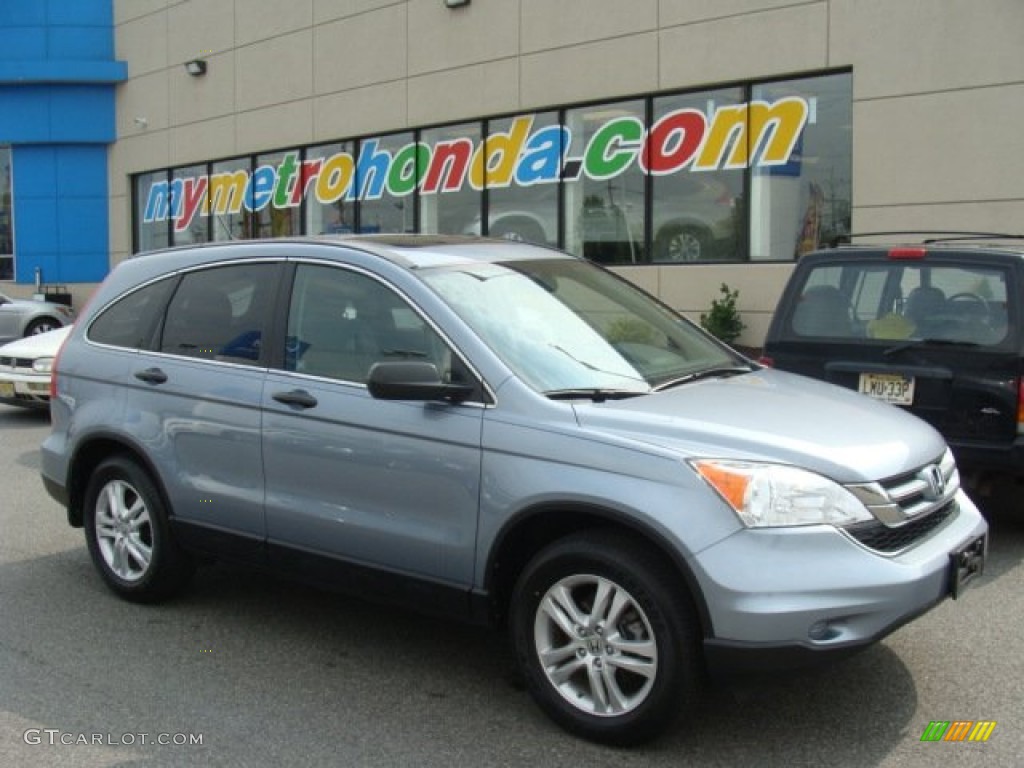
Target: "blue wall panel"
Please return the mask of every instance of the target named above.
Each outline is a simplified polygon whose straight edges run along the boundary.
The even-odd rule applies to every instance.
[[[16,146],[13,150],[13,170],[15,182],[14,215],[16,230],[16,281],[27,283],[34,282],[36,266],[42,268],[44,283],[90,282],[101,280],[108,270],[108,187],[106,173],[106,147],[101,145],[49,145],[45,146]]]
[[[104,278],[109,268],[107,146],[116,139],[114,86],[128,77],[125,63],[114,60],[112,0],[0,0],[0,142],[12,146],[15,267],[18,283],[33,283],[37,267],[46,283],[94,282]]]

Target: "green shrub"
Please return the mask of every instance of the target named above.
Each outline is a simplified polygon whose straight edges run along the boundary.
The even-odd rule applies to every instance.
[[[746,326],[742,321],[736,306],[736,301],[739,294],[738,290],[730,290],[727,284],[723,283],[720,288],[723,298],[712,300],[710,312],[701,314],[700,323],[702,327],[717,338],[727,343],[732,343],[742,332]]]

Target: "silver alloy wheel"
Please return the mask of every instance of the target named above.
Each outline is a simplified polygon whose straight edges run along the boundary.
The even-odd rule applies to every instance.
[[[37,320],[30,325],[28,329],[27,335],[37,335],[49,332],[55,330],[60,327],[57,323],[49,320]]]
[[[597,575],[572,575],[557,582],[548,590],[538,605],[534,621],[534,646],[542,668],[549,682],[567,702],[586,713],[602,716],[621,716],[634,710],[645,701],[656,679],[658,670],[658,653],[654,633],[647,617],[637,600],[618,584]]]
[[[672,235],[667,242],[667,260],[673,262],[691,262],[700,260],[701,256],[702,244],[699,238],[690,230],[682,229]]]
[[[150,514],[141,496],[131,485],[120,479],[113,479],[102,488],[96,499],[95,518],[95,537],[101,554],[106,564],[115,575],[126,582],[137,582],[146,575],[152,562],[153,532]]]

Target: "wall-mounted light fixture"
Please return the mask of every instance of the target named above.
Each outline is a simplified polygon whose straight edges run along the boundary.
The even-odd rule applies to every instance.
[[[207,62],[202,59],[194,59],[186,62],[184,66],[189,75],[196,77],[205,75],[207,68]]]
[[[471,0],[443,0],[445,7],[450,8],[456,8],[469,5]]]

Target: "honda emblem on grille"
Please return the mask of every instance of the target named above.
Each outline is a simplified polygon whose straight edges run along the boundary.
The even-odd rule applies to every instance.
[[[942,472],[938,465],[933,464],[923,469],[919,472],[918,477],[926,483],[926,488],[923,494],[928,501],[935,501],[941,499],[945,492],[946,482]]]

